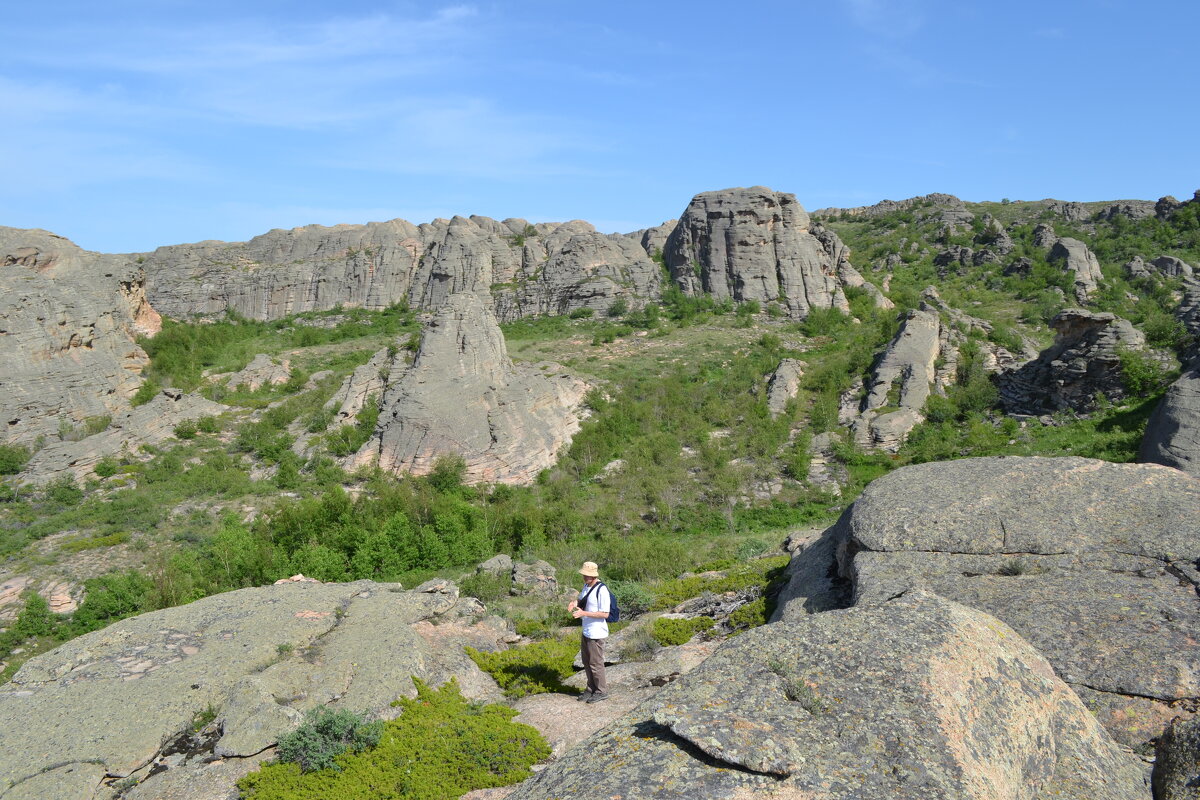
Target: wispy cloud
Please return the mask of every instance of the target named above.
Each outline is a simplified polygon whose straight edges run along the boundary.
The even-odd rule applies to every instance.
[[[905,38],[918,32],[925,24],[923,9],[923,4],[917,0],[842,0],[843,5],[848,11],[853,22],[861,28],[872,34],[893,39]]]

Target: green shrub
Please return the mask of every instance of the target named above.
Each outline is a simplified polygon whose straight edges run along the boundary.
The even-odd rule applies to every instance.
[[[732,631],[739,632],[766,624],[769,615],[766,597],[760,597],[739,607],[729,616],[727,623]]]
[[[605,582],[611,593],[617,600],[621,613],[622,620],[635,618],[648,611],[653,607],[655,598],[653,593],[638,581],[614,580]]]
[[[686,599],[698,596],[705,592],[720,593],[731,591],[738,591],[754,585],[760,585],[766,588],[781,575],[789,560],[789,556],[781,555],[752,561],[732,568],[722,577],[707,577],[699,575],[671,580],[654,587],[656,599],[654,609],[664,609],[672,607]]]
[[[628,312],[628,302],[624,297],[619,297],[610,304],[605,314],[611,318],[621,317]]]
[[[244,800],[366,800],[370,798],[390,798],[394,800],[452,800],[471,790],[508,785],[529,778],[531,765],[550,756],[550,748],[535,728],[511,721],[517,712],[507,706],[474,704],[464,699],[454,679],[435,691],[414,677],[417,698],[398,700],[402,715],[384,725],[378,746],[359,752],[339,755],[334,762],[338,768],[306,773],[295,763],[274,763],[246,776],[238,784]]]
[[[573,309],[567,316],[571,319],[582,319],[594,316],[594,309],[587,307]]]
[[[195,422],[190,420],[185,420],[176,426],[173,430],[175,436],[182,440],[191,440],[197,435],[198,428]]]
[[[482,670],[491,675],[510,698],[518,698],[533,694],[551,692],[572,693],[570,689],[561,682],[574,673],[573,663],[579,648],[579,636],[569,635],[556,639],[542,641],[493,653],[483,652],[467,646],[466,652]]]
[[[215,416],[202,416],[196,422],[197,431],[211,434],[220,432],[221,426],[219,418]]]
[[[66,474],[49,484],[45,492],[47,499],[65,505],[73,505],[79,502],[83,497],[83,491],[78,486],[73,476]]]
[[[96,475],[101,478],[107,478],[117,474],[120,470],[120,465],[118,461],[111,457],[106,457],[99,460],[93,470]]]
[[[26,448],[18,445],[0,444],[0,475],[10,475],[19,474],[31,457],[31,452]]]
[[[341,770],[335,761],[336,757],[348,752],[356,753],[379,744],[384,724],[380,721],[367,723],[361,715],[347,709],[336,710],[326,707],[318,707],[306,713],[304,720],[298,728],[279,739],[277,753],[278,761],[298,764],[303,773],[326,769]]]
[[[479,572],[459,582],[460,595],[474,597],[485,603],[493,603],[509,596],[512,584],[511,575],[497,575],[486,572]]]
[[[157,381],[151,378],[144,381],[130,400],[131,406],[136,407],[149,403],[159,392],[161,387]]]
[[[1120,347],[1117,352],[1121,367],[1122,381],[1130,395],[1137,397],[1159,394],[1166,390],[1178,376],[1177,370],[1169,369],[1152,356],[1146,352],[1125,347]]]
[[[685,644],[699,632],[711,629],[715,625],[715,621],[709,617],[700,617],[680,619],[676,618],[661,618],[655,619],[652,628],[652,636],[661,646],[671,646]]]

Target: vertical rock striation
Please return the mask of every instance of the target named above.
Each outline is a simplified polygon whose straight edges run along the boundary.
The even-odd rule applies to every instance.
[[[162,326],[160,316],[146,300],[143,268],[125,256],[93,254],[47,231],[0,228],[0,363],[0,440],[28,445],[58,432],[60,424],[75,425],[90,417],[110,416],[128,407],[127,402],[141,384],[141,372],[149,360],[134,337],[154,333]]]

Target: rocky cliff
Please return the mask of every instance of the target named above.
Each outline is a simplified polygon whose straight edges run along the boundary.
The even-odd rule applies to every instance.
[[[149,361],[134,337],[155,332],[162,326],[158,313],[146,300],[144,268],[126,257],[91,253],[47,231],[0,228],[0,358],[5,366],[0,371],[0,440],[26,445],[82,424],[90,418],[108,417],[128,407],[128,401],[141,384],[140,373]]]
[[[694,197],[665,244],[664,257],[673,279],[687,295],[705,294],[736,301],[779,302],[793,317],[805,317],[811,308],[837,308],[848,312],[848,305],[837,275],[838,252],[831,252],[835,236],[826,243],[811,233],[809,217],[793,194],[775,192],[763,186],[702,193]]]

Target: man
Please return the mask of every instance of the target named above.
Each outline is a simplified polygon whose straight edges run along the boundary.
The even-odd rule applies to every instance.
[[[577,619],[582,619],[581,657],[587,677],[587,689],[577,699],[591,704],[608,699],[604,657],[604,642],[609,634],[607,620],[611,606],[611,598],[607,587],[599,581],[597,564],[589,561],[584,563],[579,572],[584,578],[584,586],[577,599],[571,600],[566,609]]]

